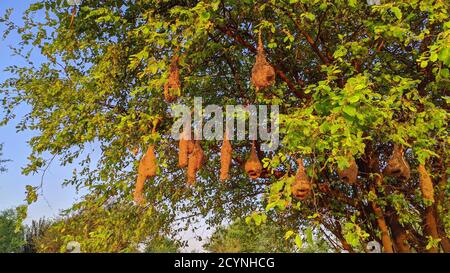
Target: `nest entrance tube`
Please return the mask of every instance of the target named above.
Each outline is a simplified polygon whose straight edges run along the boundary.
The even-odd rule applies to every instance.
[[[298,169],[295,177],[295,181],[292,183],[291,187],[291,191],[294,197],[298,200],[303,200],[307,198],[310,194],[312,188],[312,184],[308,176],[307,175],[302,159],[297,159]]]
[[[197,172],[200,170],[203,165],[205,161],[205,156],[202,148],[199,141],[197,139],[193,145],[193,149],[189,156],[188,162],[187,175],[187,183],[190,185],[195,185]]]
[[[187,128],[185,127],[180,135],[179,144],[179,155],[178,153],[179,160],[178,164],[180,168],[184,168],[184,167],[188,166],[188,157],[191,152],[192,154],[193,146],[193,142],[191,138],[190,131],[191,130],[184,130]]]
[[[407,180],[410,178],[410,167],[407,161],[405,160],[404,155],[404,151],[402,146],[397,144],[394,144],[393,153],[387,164],[387,166],[385,170],[385,173],[390,176],[396,177]]]
[[[164,97],[167,102],[170,103],[175,101],[177,97],[181,95],[181,87],[180,74],[178,64],[179,58],[177,54],[176,54],[171,58],[171,63],[169,69],[169,77],[167,82],[165,83],[164,88]]]
[[[141,204],[144,202],[143,191],[145,182],[148,178],[156,176],[157,169],[157,165],[156,158],[154,151],[154,145],[150,145],[147,150],[147,151],[140,160],[138,168],[138,175],[135,187],[134,195],[134,199],[136,203]]]
[[[223,142],[221,149],[221,164],[220,175],[220,179],[222,182],[228,180],[229,178],[229,172],[231,163],[232,153],[232,149],[231,144],[228,138],[228,131],[225,131]]]
[[[419,177],[420,187],[422,194],[423,198],[428,201],[434,202],[434,190],[432,181],[424,165],[420,164],[418,167]]]
[[[251,82],[255,87],[257,91],[263,89],[272,85],[275,81],[275,70],[267,61],[264,50],[261,37],[261,32],[259,32],[257,54],[255,63],[252,69]]]
[[[255,142],[253,142],[249,159],[246,161],[245,166],[245,170],[251,179],[256,179],[260,177],[263,168],[261,162],[260,162],[256,152]]]
[[[358,169],[358,167],[355,160],[353,156],[352,156],[350,160],[350,166],[342,170],[338,168],[337,171],[337,173],[340,179],[348,183],[353,184],[357,181]]]

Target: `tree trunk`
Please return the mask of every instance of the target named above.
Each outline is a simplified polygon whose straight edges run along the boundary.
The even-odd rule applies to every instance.
[[[393,253],[393,246],[392,241],[390,237],[388,228],[385,221],[382,210],[378,207],[376,203],[372,202],[371,201],[371,205],[374,212],[376,216],[378,226],[381,232],[381,238],[383,246],[383,252],[388,253]]]
[[[426,206],[423,216],[423,220],[424,232],[427,236],[431,236],[434,240],[439,239],[439,235],[437,229],[437,225],[436,220],[434,216],[434,211],[433,206],[428,206],[427,208]],[[439,252],[439,251],[438,247],[432,247],[427,251],[431,253],[435,253]]]
[[[396,252],[405,253],[410,253],[411,251],[410,247],[407,241],[408,237],[406,232],[399,222],[398,217],[398,216],[395,211],[391,208],[388,210],[392,213],[388,218],[389,223],[394,238],[394,242],[396,250]]]

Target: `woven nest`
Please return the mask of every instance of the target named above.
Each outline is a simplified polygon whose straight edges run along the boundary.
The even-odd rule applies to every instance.
[[[298,200],[304,200],[310,195],[312,187],[312,183],[307,175],[305,168],[303,164],[302,159],[298,159],[297,161],[298,167],[297,174],[296,172],[295,180],[292,184],[291,187],[291,191],[294,197]]]
[[[434,190],[432,181],[424,165],[420,164],[418,167],[420,186],[420,188],[424,199],[429,201],[434,202]]]
[[[263,167],[257,155],[256,150],[254,143],[253,142],[249,159],[246,161],[245,166],[245,170],[251,179],[255,179],[260,177],[261,175],[262,169]]]
[[[194,185],[196,181],[196,175],[197,173],[201,168],[205,161],[205,156],[202,148],[199,142],[200,141],[195,141],[192,153],[190,153],[188,161],[187,176],[187,183],[190,185]]]
[[[403,147],[400,145],[394,144],[393,153],[387,164],[387,166],[385,170],[385,173],[390,176],[397,177],[402,179],[406,179],[406,180],[410,178],[410,167],[407,161],[405,160],[404,155]]]
[[[263,46],[261,37],[261,33],[259,33],[258,45],[256,59],[255,63],[252,69],[252,73],[251,80],[252,83],[255,87],[257,91],[263,89],[272,85],[275,81],[275,71],[273,67],[267,62]]]
[[[178,61],[179,59],[177,55],[174,55],[171,60],[169,75],[168,81],[165,83],[164,88],[164,97],[166,101],[170,103],[176,100],[177,96],[181,96],[181,89],[180,74],[178,65]]]
[[[179,145],[179,155],[178,153],[179,160],[179,164],[178,162],[179,167],[183,168],[187,166],[188,164],[188,156],[191,152],[192,154],[194,144],[191,138],[186,131],[183,131],[180,136]]]
[[[352,184],[356,182],[357,180],[358,171],[358,167],[354,158],[355,157],[351,157],[349,167],[346,168],[342,170],[341,171],[338,167],[337,172],[337,173],[340,179],[348,183]]]
[[[154,145],[150,145],[147,151],[140,160],[138,168],[138,175],[135,187],[134,196],[134,201],[140,204],[144,203],[143,191],[145,182],[148,178],[156,176],[157,169],[157,165],[156,158],[154,151]]]
[[[221,181],[225,181],[225,180],[229,179],[229,172],[231,163],[232,155],[232,149],[230,141],[228,139],[227,133],[226,131],[225,135],[221,149],[221,160],[220,179]]]

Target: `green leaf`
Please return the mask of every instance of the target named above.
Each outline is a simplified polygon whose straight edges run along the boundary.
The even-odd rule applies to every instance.
[[[356,115],[356,108],[352,105],[345,105],[343,109],[344,113],[348,114],[348,115],[353,117],[354,116]]]
[[[295,240],[295,244],[296,244],[298,248],[302,248],[302,242],[301,237],[297,234],[296,233]]]
[[[397,7],[391,7],[391,9],[390,9],[394,14],[399,21],[402,17],[402,13],[401,10]]]
[[[421,61],[420,66],[422,68],[426,68],[428,65],[428,61]]]
[[[445,65],[450,66],[450,47],[446,47],[446,48],[441,49],[438,55],[439,60],[441,60]]]
[[[294,234],[294,231],[290,230],[286,232],[284,236],[284,239],[287,240]]]

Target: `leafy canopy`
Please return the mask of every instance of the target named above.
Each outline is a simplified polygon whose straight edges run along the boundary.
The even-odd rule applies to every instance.
[[[387,251],[393,241],[395,250],[419,251],[445,249],[449,227],[448,142],[448,92],[450,76],[450,41],[449,2],[441,0],[380,1],[380,5],[368,5],[365,1],[319,0],[220,1],[216,0],[191,1],[151,0],[83,1],[72,16],[73,7],[60,0],[40,0],[31,5],[18,25],[8,20],[8,12],[2,20],[9,31],[15,31],[22,36],[14,51],[31,62],[25,66],[13,65],[6,70],[14,75],[2,84],[3,124],[12,119],[19,104],[26,103],[32,108],[18,123],[19,130],[35,130],[38,134],[29,141],[32,151],[24,174],[41,171],[55,155],[61,164],[80,163],[72,178],[63,183],[87,189],[90,194],[72,207],[73,211],[130,203],[138,158],[131,151],[136,147],[144,151],[149,143],[155,143],[160,174],[146,184],[147,207],[134,224],[136,230],[126,231],[131,241],[137,243],[149,235],[145,230],[158,230],[174,234],[201,218],[212,227],[227,219],[251,215],[265,215],[286,229],[302,233],[306,225],[326,235],[337,250],[362,251],[369,240],[379,241]],[[218,183],[220,142],[202,141],[208,160],[194,188],[185,187],[185,172],[177,167],[176,142],[170,138],[171,118],[168,104],[163,99],[163,87],[168,77],[170,58],[179,51],[182,87],[179,102],[192,106],[194,96],[201,96],[206,104],[279,104],[281,116],[280,129],[282,142],[278,151],[261,155],[269,177],[250,182],[240,167],[249,151],[249,142],[233,142],[233,164],[230,181]],[[277,72],[276,85],[256,93],[249,80],[259,32],[261,32],[268,60]],[[422,198],[416,168],[419,163],[425,165],[435,184],[435,202],[431,205],[438,227],[430,232],[422,222],[430,207]],[[402,145],[412,170],[411,180],[404,181],[381,175],[394,144]],[[300,203],[292,199],[290,192],[297,157],[302,157],[314,184],[312,197]],[[359,169],[358,182],[349,186],[337,177],[335,169],[349,166],[349,154],[356,159]],[[155,136],[150,133],[151,124],[157,117],[162,120]],[[33,63],[29,50],[46,58],[42,63]],[[107,236],[110,230],[98,230],[93,240]],[[29,186],[29,202],[34,201],[36,187]],[[113,239],[108,249],[115,251],[126,250],[113,244]],[[110,221],[124,221],[111,213]]]

